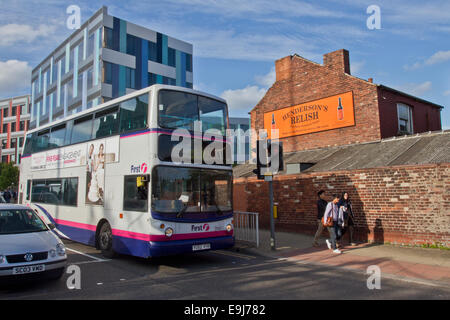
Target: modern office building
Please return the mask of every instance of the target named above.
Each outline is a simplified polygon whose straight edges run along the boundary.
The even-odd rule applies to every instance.
[[[193,50],[193,45],[166,35],[109,15],[106,7],[102,7],[77,30],[54,50],[38,65],[32,70],[31,113],[31,119],[30,128],[35,128],[92,107],[109,100],[156,83],[174,85],[191,88],[193,84],[192,56]]]
[[[22,150],[25,134],[29,126],[30,118],[30,103],[31,99],[29,95],[28,95],[5,99],[0,99],[0,129],[1,151],[1,162],[10,163],[8,162],[20,163],[20,155]]]
[[[248,131],[250,128],[250,118],[229,117],[229,128],[235,131],[239,129],[248,134],[244,136],[237,135],[234,140],[234,161],[244,161],[242,160],[248,161],[250,153],[250,136]],[[238,152],[241,156],[245,159],[238,158]]]

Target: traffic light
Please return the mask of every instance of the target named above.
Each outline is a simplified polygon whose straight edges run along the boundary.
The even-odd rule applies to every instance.
[[[283,170],[284,168],[283,155],[283,144],[280,140],[273,141],[269,139],[268,141],[267,139],[267,146],[268,162],[267,167],[271,168],[271,170],[275,171],[272,173],[275,173]],[[272,161],[276,161],[273,164]],[[276,162],[278,162],[278,166],[277,164]]]
[[[260,153],[261,148],[263,147],[263,142],[264,144],[265,140],[258,140],[257,142],[257,146],[256,151],[257,159],[256,163],[257,165],[257,169],[255,169],[254,168],[253,173],[256,174],[258,179],[260,180],[264,179],[264,177],[261,172],[261,169],[263,166],[261,162]]]
[[[273,141],[269,140],[258,140],[257,143],[256,154],[257,152],[257,159],[256,163],[258,168],[252,171],[257,175],[258,179],[264,179],[263,173],[268,171],[272,171],[272,174],[283,170],[284,166],[283,157],[283,144],[279,140]]]

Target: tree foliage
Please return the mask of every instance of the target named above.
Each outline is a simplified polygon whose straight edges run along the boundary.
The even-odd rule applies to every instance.
[[[16,188],[18,184],[19,176],[19,168],[17,167],[12,163],[0,163],[0,190],[4,190],[10,187],[12,188]]]

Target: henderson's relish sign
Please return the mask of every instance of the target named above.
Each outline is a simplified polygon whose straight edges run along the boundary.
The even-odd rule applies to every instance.
[[[264,127],[268,132],[269,139],[271,135],[271,129],[279,129],[279,138],[287,137],[351,126],[355,125],[354,115],[353,92],[347,92],[341,94],[281,109],[274,111],[264,113]]]

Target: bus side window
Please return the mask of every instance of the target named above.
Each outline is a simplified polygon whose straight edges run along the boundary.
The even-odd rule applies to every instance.
[[[136,211],[141,211],[146,212],[148,209],[148,191],[149,175],[138,176],[134,175],[124,176],[124,191],[123,210]]]

